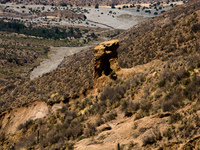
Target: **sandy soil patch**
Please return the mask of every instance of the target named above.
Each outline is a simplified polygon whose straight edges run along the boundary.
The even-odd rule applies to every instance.
[[[44,102],[40,101],[36,101],[34,102],[14,109],[9,112],[8,112],[0,118],[0,124],[1,126],[0,133],[4,132],[6,134],[12,134],[16,132],[17,131],[20,124],[24,124],[26,121],[30,120],[34,120],[45,117],[47,115],[50,113],[57,111],[57,110],[62,108],[64,104],[62,102],[52,105],[54,106],[49,106]]]
[[[3,120],[0,120],[2,125],[1,130],[4,131],[5,134],[11,134],[16,132],[20,124],[22,124],[31,119],[34,120],[36,119],[45,117],[49,112],[49,109],[46,103],[44,102],[35,102],[30,105],[26,107],[26,106],[18,108],[15,109],[6,114],[5,116],[1,118]]]

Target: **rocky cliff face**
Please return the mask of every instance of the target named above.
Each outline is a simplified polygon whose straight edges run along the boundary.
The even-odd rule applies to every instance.
[[[111,74],[112,75],[114,76],[116,71],[120,68],[118,64],[117,48],[119,47],[119,41],[117,40],[110,40],[112,41],[107,41],[100,44],[94,48],[94,55],[95,59],[94,70],[93,78],[96,79],[103,75],[104,73],[107,76]]]

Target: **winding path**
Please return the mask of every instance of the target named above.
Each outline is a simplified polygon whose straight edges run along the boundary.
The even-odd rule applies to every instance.
[[[33,69],[34,70],[30,72],[30,78],[31,80],[41,76],[46,73],[48,73],[52,71],[58,67],[64,58],[65,56],[69,56],[81,51],[89,48],[97,44],[98,43],[94,43],[92,44],[87,46],[77,47],[51,47],[51,50],[49,54],[48,55],[49,59],[45,59],[39,63],[41,64],[40,65]]]

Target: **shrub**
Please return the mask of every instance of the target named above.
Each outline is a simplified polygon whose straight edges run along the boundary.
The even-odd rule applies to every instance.
[[[161,79],[158,83],[159,88],[160,87],[164,87],[166,83],[166,79]]]
[[[24,129],[22,130],[27,131],[32,124],[34,123],[33,120],[29,119],[31,120],[26,121],[24,124],[20,124],[18,127],[18,130]]]
[[[71,136],[69,136],[74,138],[72,139],[75,139],[83,134],[83,126],[79,123],[81,122],[73,122],[75,123],[71,123],[68,129],[69,130],[71,131]]]
[[[156,140],[154,136],[152,135],[148,135],[150,136],[145,136],[143,139],[143,145],[146,146],[148,144],[152,144],[156,142]]]
[[[95,7],[95,9],[98,9],[99,8],[99,4],[96,4]]]
[[[61,109],[58,110],[62,113],[63,113],[67,111],[68,107],[67,108],[65,104]]]
[[[174,113],[176,114],[172,114],[170,117],[169,123],[175,123],[180,120],[182,119],[182,115],[179,113]]]
[[[184,132],[183,132],[185,137],[190,137],[191,136],[191,132],[195,129],[193,125],[189,124],[190,125],[186,125],[188,126],[186,127]]]
[[[105,118],[106,122],[109,121],[113,120],[117,117],[117,113],[112,111],[107,115],[106,116]]]
[[[200,31],[200,24],[194,24],[191,29],[192,29],[193,32],[197,32]]]
[[[175,74],[175,78],[179,81],[183,78],[191,76],[190,75],[190,73],[184,69],[182,69],[178,70]]]
[[[135,119],[133,120],[137,120],[144,117],[145,115],[143,112],[139,111],[135,114]]]
[[[164,136],[168,138],[169,141],[172,137],[172,133],[173,135],[171,128],[168,128],[167,131],[164,132],[163,135]]]
[[[125,92],[125,88],[123,86],[119,85],[116,85],[118,86],[112,88],[110,87],[106,87],[101,94],[100,99],[102,101],[104,101],[108,99],[111,104],[115,103],[115,102],[120,100],[120,99],[124,97]]]
[[[9,63],[13,62],[13,58],[7,58],[7,62],[11,62]]]
[[[128,104],[129,104],[127,100],[123,100],[121,103],[121,109],[123,112],[126,108],[127,110]]]
[[[96,131],[96,126],[95,125],[91,123],[87,123],[87,126],[84,130],[84,135],[85,137],[94,136],[94,135]]]
[[[125,116],[130,117],[138,110],[140,109],[140,103],[136,102],[133,103],[132,101],[130,102],[128,102],[124,100],[121,107],[123,107],[120,109],[125,110]]]
[[[125,116],[127,117],[131,117],[133,114],[134,113],[128,110],[125,111]]]
[[[162,108],[164,112],[174,110],[176,108],[178,108],[183,105],[183,100],[182,102],[183,97],[180,95],[180,91],[178,94],[178,90],[176,94],[174,93],[170,93],[167,95],[165,97],[162,101],[161,108]]]
[[[143,112],[149,112],[150,108],[151,110],[152,104],[152,103],[145,100],[143,100],[142,102],[141,100],[140,107]],[[139,104],[138,103],[138,105],[139,105]],[[137,108],[137,107],[136,106],[136,108]]]
[[[102,117],[98,117],[100,118],[96,119],[95,124],[97,126],[101,126],[99,125],[104,124],[104,121]]]
[[[29,92],[32,93],[30,92],[35,92],[36,91],[35,87],[30,87]]]
[[[141,134],[145,132],[147,129],[148,128],[141,127],[139,130],[139,131]]]

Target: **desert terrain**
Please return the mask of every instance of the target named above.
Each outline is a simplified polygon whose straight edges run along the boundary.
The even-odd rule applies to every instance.
[[[39,5],[34,5],[12,4],[0,4],[1,9],[0,14],[3,18],[7,17],[8,18],[18,19],[25,22],[30,22],[38,24],[45,24],[64,25],[77,26],[96,27],[105,28],[124,29],[124,30],[129,28],[151,17],[154,17],[162,12],[166,11],[172,8],[171,4],[175,6],[182,5],[183,3],[181,0],[180,2],[162,3],[156,7],[152,5],[150,8],[150,3],[141,4],[137,4],[133,7],[130,7],[130,5],[116,5],[116,9],[113,9],[109,6],[100,6],[99,8],[89,7],[67,7],[61,6],[55,7],[57,6]],[[37,15],[43,12],[53,12],[56,10],[68,10],[80,14],[84,14],[87,19],[79,19],[61,18],[54,16],[45,16]],[[13,10],[12,14],[9,14],[9,10]],[[20,13],[15,16],[14,13]]]
[[[1,4],[0,37],[0,149],[12,149],[27,150],[31,149],[42,150],[69,149],[84,150],[88,149],[95,150],[138,150],[149,149],[166,150],[170,149],[175,150],[200,149],[200,143],[200,43],[200,0],[190,0],[186,2],[161,2],[157,1],[150,4],[136,3],[114,5],[108,6],[116,8],[107,8],[102,0],[102,5],[93,4],[89,7],[88,5],[64,6],[59,0],[55,6],[37,4],[25,5],[32,2],[27,1],[21,4],[11,3]]]

